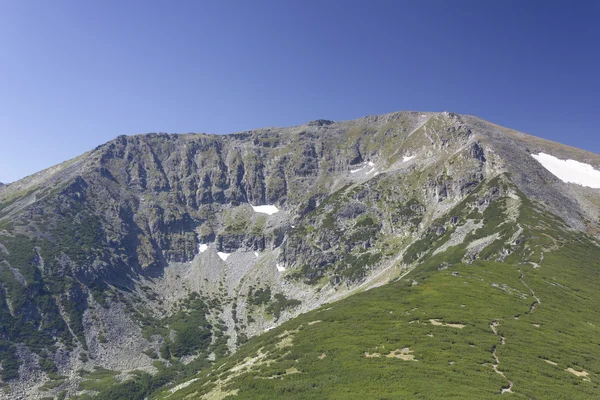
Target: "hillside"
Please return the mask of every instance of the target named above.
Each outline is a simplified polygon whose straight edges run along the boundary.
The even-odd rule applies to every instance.
[[[79,157],[0,188],[0,340],[2,382],[8,398],[75,397],[115,398],[119,394],[176,398],[192,393],[218,399],[230,394],[242,398],[272,398],[272,392],[291,398],[410,397],[488,398],[503,391],[531,398],[596,398],[598,363],[594,332],[599,323],[593,294],[597,291],[600,192],[595,185],[600,156],[503,128],[477,118],[449,113],[401,112],[341,122],[318,120],[293,128],[271,128],[220,136],[203,134],[122,136]],[[591,168],[589,180],[573,183],[556,172],[544,154]],[[160,393],[179,384],[183,389]]]
[[[542,212],[517,192],[521,202],[515,222],[522,229],[504,259],[472,260],[467,255],[481,239],[469,238],[443,252],[437,251],[474,217],[472,207],[479,203],[473,198],[453,210],[456,226],[445,224],[451,230],[432,243],[432,253],[436,253],[403,279],[322,307],[292,320],[274,330],[252,340],[234,355],[194,378],[156,397],[174,399],[193,397],[222,398],[225,393],[241,399],[263,399],[277,397],[304,399],[309,398],[466,398],[481,399],[494,398],[503,393],[522,398],[557,399],[586,399],[598,397],[600,362],[597,353],[600,315],[597,311],[600,270],[600,249],[596,240],[576,232],[568,232],[561,221]],[[511,226],[508,204],[510,196],[500,198],[483,212],[483,229],[491,233],[493,224]],[[493,251],[490,245],[479,254],[481,258]]]

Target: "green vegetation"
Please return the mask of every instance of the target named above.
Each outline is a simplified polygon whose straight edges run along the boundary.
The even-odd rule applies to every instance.
[[[16,349],[12,343],[2,340],[0,343],[0,365],[2,366],[2,370],[0,370],[0,378],[5,382],[9,380],[18,378],[19,374],[18,370],[21,363],[19,359],[16,354]]]
[[[209,372],[199,374],[202,380],[177,392],[172,398],[182,398],[191,393],[207,393],[229,377],[221,390],[228,391],[240,390],[235,398],[250,399],[283,396],[292,399],[337,398],[470,398],[477,399],[494,398],[509,382],[494,372],[492,350],[496,349],[500,362],[499,368],[514,384],[513,392],[526,398],[583,399],[598,397],[598,379],[594,372],[600,369],[600,360],[592,355],[600,343],[595,332],[600,323],[600,302],[595,294],[600,288],[600,250],[577,243],[571,243],[552,254],[539,270],[530,266],[478,261],[471,265],[459,264],[447,270],[416,274],[408,279],[360,294],[299,317],[260,337],[252,339],[232,357],[219,363]],[[263,360],[240,374],[228,370],[257,354],[267,354]],[[385,356],[406,347],[417,361],[409,361]],[[282,346],[282,333],[296,330],[292,346]],[[566,371],[567,367],[589,372],[589,382]],[[523,282],[527,283],[541,300],[534,312],[529,311],[534,299]],[[444,324],[462,324],[465,328],[431,324],[432,319]],[[493,333],[490,324],[499,320],[499,335]],[[291,368],[298,370],[298,374],[285,374]],[[365,357],[366,353],[382,355],[378,357]],[[211,374],[222,370],[217,379]],[[519,270],[526,275],[521,282]],[[263,379],[274,375],[280,379]],[[498,335],[505,337],[504,346]]]
[[[119,371],[114,371],[99,367],[95,367],[93,371],[80,370],[80,375],[86,379],[80,383],[79,388],[81,390],[87,390],[100,391],[113,385],[118,382],[113,378],[117,375],[119,375]]]
[[[54,362],[48,355],[45,351],[42,351],[39,358],[38,363],[41,369],[48,374],[55,373],[58,371]]]
[[[357,255],[351,253],[345,256],[341,264],[344,267],[339,269],[342,276],[353,279],[364,277],[367,271],[367,267],[376,265],[381,260],[382,256],[380,252],[372,253],[365,252]]]
[[[264,288],[260,288],[255,291],[254,292],[253,287],[250,287],[248,295],[248,300],[249,304],[257,306],[264,305],[269,303],[271,299],[271,291],[269,287]]]
[[[279,293],[274,295],[274,302],[273,300],[266,309],[269,314],[273,315],[276,321],[280,318],[281,312],[287,309],[296,307],[302,303],[299,300],[286,298],[283,294]]]
[[[206,315],[209,311],[209,307],[201,296],[194,292],[181,305],[181,310],[169,317],[163,319],[159,321],[153,318],[140,316],[140,320],[144,326],[143,331],[144,336],[148,338],[153,335],[157,334],[165,338],[165,343],[160,350],[161,356],[165,359],[169,359],[173,357],[179,358],[185,355],[189,355],[203,352],[207,350],[211,343],[213,332],[213,327],[206,319]],[[171,339],[171,331],[175,332],[174,339]]]
[[[171,360],[171,366],[167,368],[162,362],[156,361],[153,365],[158,369],[157,373],[153,375],[143,372],[134,372],[129,378],[122,382],[116,382],[114,378],[116,372],[99,368],[90,373],[87,371],[81,371],[81,375],[86,378],[80,388],[88,388],[99,393],[96,396],[86,395],[71,397],[71,399],[84,400],[96,400],[137,399],[141,400],[156,392],[161,388],[175,381],[185,379],[194,375],[197,371],[204,370],[212,363],[203,358],[199,358],[185,365],[175,360]]]
[[[300,316],[267,333],[248,341],[235,354],[196,376],[199,380],[174,393],[169,400],[218,393],[237,394],[231,398],[248,399],[283,397],[291,399],[404,398],[459,398],[494,399],[513,382],[510,397],[557,399],[586,399],[599,397],[600,358],[595,357],[600,341],[597,331],[600,321],[600,247],[583,234],[565,229],[565,224],[518,194],[520,205],[515,223],[506,223],[509,204],[502,195],[478,216],[472,212],[469,202],[462,204],[437,225],[448,227],[425,248],[420,267],[401,280],[351,297]],[[467,264],[461,262],[467,247],[459,244],[433,256],[433,251],[447,241],[450,233],[468,217],[482,219],[483,227],[470,233],[466,242],[498,233],[504,240],[491,242],[481,250],[480,259]],[[516,232],[516,223],[524,229],[516,242],[507,244],[507,238]],[[502,180],[491,186],[508,189]],[[151,398],[165,398],[166,392],[156,394]],[[504,262],[492,261],[504,253]],[[486,185],[479,193],[485,193],[491,187]]]
[[[51,359],[46,356],[45,350],[59,340],[71,350],[77,340],[86,348],[82,318],[87,306],[87,295],[77,280],[73,278],[71,269],[64,266],[65,260],[75,265],[86,265],[101,243],[102,230],[100,221],[78,202],[70,200],[65,195],[65,201],[71,201],[68,214],[57,216],[52,214],[44,215],[38,222],[46,235],[27,236],[23,234],[4,233],[0,235],[0,243],[10,251],[6,253],[0,251],[0,276],[4,289],[0,293],[0,338],[12,342],[23,342],[32,351],[40,355],[40,366],[44,372],[51,373],[55,371],[55,367]],[[2,346],[3,360],[3,368],[0,375],[4,381],[16,378],[18,366],[10,346]],[[60,316],[59,305],[63,308],[67,317],[67,322]]]
[[[279,318],[282,311],[293,308],[301,304],[300,300],[286,298],[286,296],[281,293],[277,293],[272,296],[271,291],[269,287],[264,288],[260,288],[256,290],[252,287],[250,287],[248,295],[248,303],[252,306],[266,306],[265,311],[274,317],[276,322]]]
[[[40,387],[40,390],[45,391],[54,389],[60,386],[65,382],[66,378],[67,377],[63,377],[60,379],[54,380],[50,380]]]
[[[287,279],[302,279],[305,283],[314,285],[325,281],[329,278],[338,283],[343,279],[349,281],[356,281],[365,277],[369,269],[391,254],[373,245],[385,240],[382,233],[383,225],[382,221],[391,219],[381,211],[387,207],[378,207],[376,199],[380,197],[380,188],[374,189],[370,181],[353,187],[349,185],[343,187],[325,199],[314,210],[310,212],[299,226],[293,229],[286,244],[287,249],[293,253],[302,253],[301,261],[310,259],[312,255],[321,258],[326,257],[327,261],[301,263],[294,271],[287,275]],[[369,190],[368,198],[362,198],[360,202],[355,198],[366,195]],[[394,197],[393,192],[385,194]],[[324,241],[328,247],[322,246]]]
[[[489,195],[489,190],[506,192],[510,189],[519,193],[519,201],[524,201],[524,197],[516,188],[509,184],[504,176],[500,176],[480,186],[456,206],[445,216],[434,221],[424,236],[412,244],[404,254],[404,262],[410,263],[431,258],[435,250],[447,242],[458,227],[466,223],[468,219],[482,222],[482,227],[477,229],[466,236],[462,243],[444,254],[445,261],[451,263],[459,262],[466,253],[466,246],[476,240],[487,237],[493,234],[498,234],[498,237],[491,246],[487,246],[478,258],[488,259],[498,254],[506,240],[517,230],[516,226],[511,223],[507,210],[507,198],[505,197],[495,200]],[[476,205],[483,201],[491,201],[490,205],[480,214]]]
[[[39,189],[35,187],[27,191],[19,191],[12,194],[0,200],[0,218],[4,217],[8,213],[7,208],[12,205],[16,202],[30,196]]]
[[[42,356],[40,365],[47,372],[52,372],[53,366],[51,359],[45,357],[43,350],[53,345],[57,336],[69,347],[72,343],[72,338],[60,313],[54,296],[59,294],[58,288],[53,288],[47,284],[36,264],[38,255],[35,247],[37,243],[22,235],[8,236],[0,235],[0,243],[11,249],[9,255],[0,251],[0,276],[4,288],[0,292],[0,346],[0,350],[3,368],[0,372],[3,382],[17,377],[19,363],[14,352],[14,347],[9,343],[23,342],[33,351]],[[55,281],[61,287],[60,278]]]
[[[266,223],[266,217],[264,216],[258,216],[255,221],[255,222],[252,226],[250,233],[257,236],[262,235],[264,232],[265,227]]]

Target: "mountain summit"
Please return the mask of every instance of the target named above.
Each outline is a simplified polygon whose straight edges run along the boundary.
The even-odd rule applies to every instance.
[[[600,155],[537,138],[473,117],[451,113],[401,112],[340,122],[318,120],[291,128],[269,128],[226,135],[190,134],[151,134],[119,137],[76,158],[0,188],[0,377],[10,398],[85,396],[196,396],[259,398],[279,393],[290,398],[347,398],[345,388],[364,397],[410,395],[431,398],[461,396],[478,399],[509,392],[535,397],[564,390],[573,398],[597,397],[599,362],[589,342],[600,322],[594,293],[599,289]],[[393,383],[388,378],[399,372],[407,380]],[[552,314],[553,307],[561,312],[562,324]],[[519,352],[525,357],[522,369],[517,362]],[[345,375],[335,375],[333,362]],[[438,383],[440,390],[426,391]]]

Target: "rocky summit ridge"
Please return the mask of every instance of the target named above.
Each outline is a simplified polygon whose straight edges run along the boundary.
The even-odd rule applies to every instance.
[[[34,398],[102,393],[103,387],[93,386],[106,377],[123,381],[140,370],[157,377],[167,366],[174,374],[164,384],[205,368],[233,353],[248,340],[294,317],[328,303],[407,276],[435,256],[447,264],[485,260],[499,261],[527,253],[527,227],[519,218],[525,208],[553,215],[565,232],[579,232],[594,240],[600,236],[600,190],[561,181],[531,155],[542,153],[578,161],[600,170],[600,155],[530,136],[477,118],[452,113],[398,112],[339,122],[317,120],[290,128],[267,128],[225,135],[156,133],[119,137],[73,159],[0,188],[0,377],[10,398]]]

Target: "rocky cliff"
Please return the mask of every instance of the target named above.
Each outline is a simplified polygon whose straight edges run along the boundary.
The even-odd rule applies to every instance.
[[[318,120],[292,128],[271,128],[219,136],[206,134],[121,136],[74,159],[0,188],[0,326],[1,378],[15,398],[48,395],[36,388],[53,381],[46,393],[74,393],[85,389],[86,376],[102,368],[127,376],[134,369],[157,373],[156,362],[197,368],[234,350],[249,337],[321,304],[388,281],[409,272],[447,240],[486,240],[497,245],[472,249],[460,257],[498,259],[513,253],[522,227],[509,223],[499,231],[480,231],[487,207],[502,199],[505,220],[521,204],[516,193],[564,220],[566,229],[598,235],[600,196],[598,190],[560,181],[531,156],[542,152],[600,167],[600,156],[503,128],[477,118],[449,113],[401,112],[341,122]],[[478,212],[466,219],[465,206]]]

